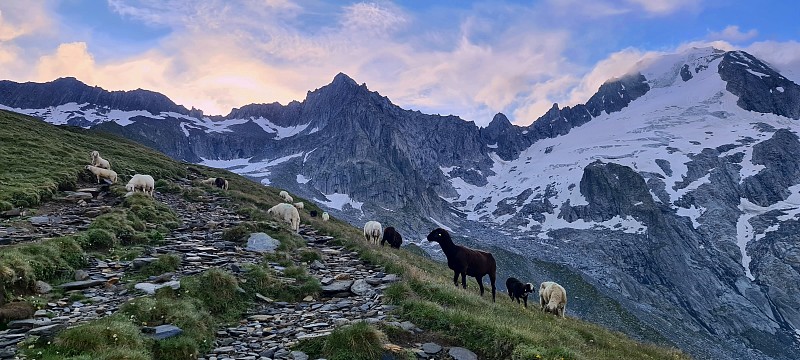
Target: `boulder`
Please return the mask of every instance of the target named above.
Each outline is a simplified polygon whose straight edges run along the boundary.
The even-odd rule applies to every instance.
[[[280,241],[275,239],[271,237],[265,233],[251,233],[247,241],[246,250],[251,251],[262,253],[273,253],[277,248],[280,244]]]

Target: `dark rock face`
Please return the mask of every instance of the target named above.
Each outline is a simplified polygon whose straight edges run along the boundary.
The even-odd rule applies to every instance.
[[[504,114],[498,112],[486,128],[479,129],[481,137],[487,144],[487,146],[496,146],[495,152],[504,160],[511,160],[516,158],[519,154],[519,152],[529,147],[532,143],[532,137],[523,134],[524,128],[513,125]]]
[[[689,80],[694,77],[689,69],[689,68],[688,64],[684,64],[680,71],[680,75],[682,79],[684,82]]]
[[[173,112],[181,114],[188,114],[189,110],[182,106],[177,105],[165,96],[159,93],[140,89],[129,91],[107,91],[98,87],[91,87],[71,77],[67,77],[46,83],[18,83],[10,81],[0,81],[0,103],[14,108],[29,109],[41,109],[73,102],[79,104],[87,103],[102,107],[127,111],[132,110],[145,110],[155,114],[162,112]]]
[[[781,129],[776,131],[771,139],[760,142],[753,147],[752,163],[762,165],[766,167],[755,175],[745,179],[742,185],[744,196],[753,203],[762,206],[767,206],[787,198],[790,194],[789,187],[797,183],[800,176],[800,142],[797,135],[787,129]]]
[[[727,82],[727,90],[740,98],[736,103],[743,109],[764,113],[771,113],[796,119],[800,119],[800,86],[783,76],[755,57],[743,51],[732,51],[726,53],[719,65],[718,70],[721,78]]]

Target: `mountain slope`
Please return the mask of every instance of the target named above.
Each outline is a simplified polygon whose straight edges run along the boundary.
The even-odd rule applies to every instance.
[[[797,140],[800,88],[765,63],[742,51],[726,52],[708,48],[667,55],[636,65],[627,76],[607,82],[584,104],[561,108],[557,105],[526,128],[512,125],[501,113],[484,129],[459,119],[404,110],[341,73],[330,84],[309,93],[303,103],[247,105],[221,118],[165,110],[136,116],[128,112],[99,117],[89,112],[74,112],[67,118],[50,115],[66,113],[57,108],[16,108],[10,99],[0,96],[1,105],[54,122],[93,126],[146,143],[176,158],[224,168],[313,199],[333,213],[357,224],[372,218],[395,226],[413,242],[435,226],[444,226],[482,246],[497,246],[520,256],[562,264],[682,348],[701,358],[791,359],[799,357],[800,300],[800,269],[793,229],[797,228],[800,145]],[[533,278],[546,274],[542,269],[514,265],[501,267],[501,275]]]

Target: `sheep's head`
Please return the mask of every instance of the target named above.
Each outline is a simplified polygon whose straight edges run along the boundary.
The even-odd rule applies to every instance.
[[[85,168],[85,170],[91,170],[92,166],[93,165],[86,165]]]
[[[434,230],[427,236],[427,240],[433,242],[441,242],[441,241],[446,239],[450,239],[450,237],[449,233],[445,230],[441,228],[438,228]]]
[[[534,289],[533,284],[529,283],[526,283],[524,289],[524,293],[526,294],[535,292],[534,291]]]
[[[126,187],[126,191],[131,192],[133,192],[135,188],[133,184],[129,183],[127,183],[125,189]]]
[[[92,159],[96,159],[95,158],[99,157],[99,152],[97,151],[92,151],[90,155]]]

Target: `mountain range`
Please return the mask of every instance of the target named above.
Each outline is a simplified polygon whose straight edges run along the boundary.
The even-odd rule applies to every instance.
[[[409,241],[440,257],[435,248],[421,240],[434,227],[444,227],[472,246],[499,249],[508,260],[501,261],[500,278],[512,275],[538,281],[550,280],[591,286],[567,288],[571,301],[567,311],[644,339],[673,343],[698,358],[800,359],[800,150],[800,86],[763,61],[745,52],[700,48],[654,58],[636,64],[627,75],[605,82],[585,104],[552,108],[528,126],[514,126],[504,114],[498,114],[483,128],[454,116],[431,115],[402,108],[344,74],[337,74],[331,83],[308,93],[303,102],[253,104],[234,109],[227,116],[205,116],[200,110],[181,107],[162,94],[144,90],[110,92],[67,77],[43,84],[0,81],[0,108],[34,116],[54,124],[78,126],[119,134],[164,152],[175,159],[227,169],[313,200],[335,215],[358,225],[372,218],[399,229]],[[612,311],[598,305],[597,296],[611,299],[619,309]]]

